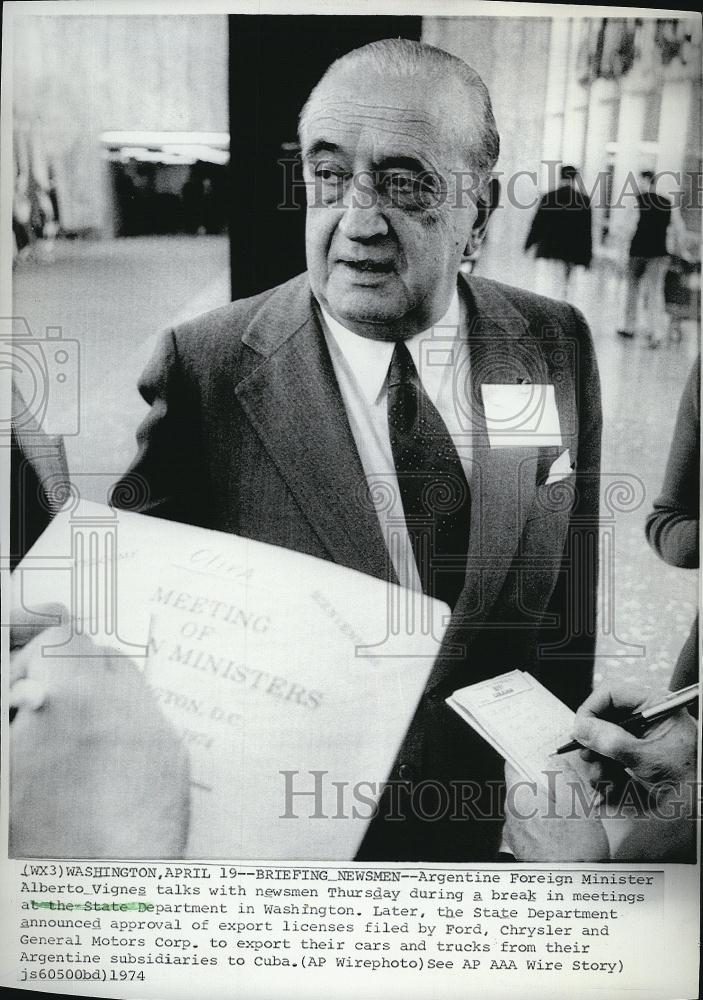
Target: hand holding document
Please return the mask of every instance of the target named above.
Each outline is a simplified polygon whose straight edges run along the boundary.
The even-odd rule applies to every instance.
[[[190,755],[192,780],[190,830],[186,857],[339,860],[353,858],[423,690],[442,638],[445,606],[426,597],[323,561],[246,539],[81,502],[79,509],[60,513],[14,573],[15,601],[30,609],[50,599],[70,607],[78,630],[138,663],[165,716],[175,725]],[[44,657],[70,658],[78,647],[71,642],[42,646]]]
[[[36,636],[14,651],[11,660],[10,708],[16,711],[11,728],[9,853],[16,857],[181,857],[186,843],[190,799],[188,754],[172,725],[164,716],[132,660],[113,656],[109,647],[100,649],[84,634],[77,641],[76,655],[69,659],[41,657],[40,644],[65,641],[69,622]]]

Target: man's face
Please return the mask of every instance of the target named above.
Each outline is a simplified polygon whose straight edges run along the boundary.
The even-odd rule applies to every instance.
[[[301,135],[304,173],[307,184],[306,253],[311,286],[317,299],[339,322],[361,334],[380,339],[397,339],[429,327],[445,313],[455,288],[459,264],[477,214],[475,186],[461,137],[478,114],[459,85],[451,81],[439,92],[420,77],[399,80],[352,69],[339,72],[323,84],[307,112]]]

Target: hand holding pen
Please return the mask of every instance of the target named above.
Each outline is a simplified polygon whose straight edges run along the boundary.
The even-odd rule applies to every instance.
[[[697,688],[654,700],[645,688],[623,685],[603,685],[595,690],[577,712],[573,732],[575,748],[581,747],[581,757],[592,764],[591,781],[595,783],[611,771],[614,761],[649,786],[664,781],[677,782],[696,779],[697,724],[684,706],[697,698]]]
[[[694,684],[674,692],[668,692],[667,695],[651,704],[642,704],[636,711],[617,722],[619,728],[635,736],[640,737],[660,722],[677,712],[679,708],[687,707],[694,704],[699,698],[699,684]],[[555,751],[555,755],[560,755],[584,748],[582,743],[575,738],[561,746]]]

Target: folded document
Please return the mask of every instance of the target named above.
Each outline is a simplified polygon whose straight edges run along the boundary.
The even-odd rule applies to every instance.
[[[235,536],[83,502],[59,514],[13,574],[13,600],[29,609],[45,601],[62,601],[76,618],[77,627],[139,663],[165,714],[177,727],[190,751],[193,782],[188,856],[204,858],[345,860],[353,858],[424,688],[442,638],[448,609],[440,602],[323,560]],[[64,649],[44,649],[44,655],[71,656],[70,644]]]

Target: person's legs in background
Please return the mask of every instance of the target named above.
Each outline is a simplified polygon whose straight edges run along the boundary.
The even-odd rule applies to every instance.
[[[560,278],[563,265],[561,261],[548,258],[537,258],[535,262],[535,291],[540,294],[550,298],[560,298]]]
[[[668,257],[656,257],[647,260],[641,282],[641,303],[640,320],[641,332],[648,337],[650,347],[655,348],[659,346],[664,339],[667,329],[666,306],[664,292],[664,283],[668,260]]]
[[[640,295],[640,285],[647,263],[645,258],[634,256],[628,258],[627,289],[624,326],[617,331],[621,336],[633,337],[637,328],[638,310],[638,303]]]
[[[563,290],[561,296],[560,296],[563,300],[571,302],[573,298],[574,276],[574,265],[568,261],[564,261],[562,267],[562,274]]]
[[[537,258],[535,262],[536,267],[535,274],[535,291],[539,294],[558,300],[570,301],[574,266],[570,263],[559,259],[543,258]]]

